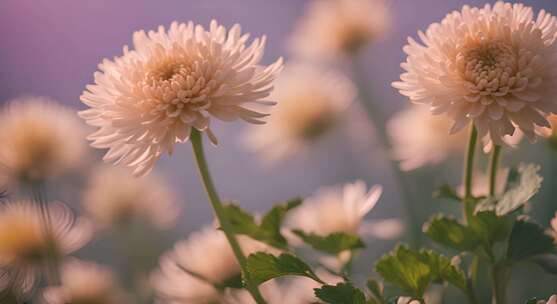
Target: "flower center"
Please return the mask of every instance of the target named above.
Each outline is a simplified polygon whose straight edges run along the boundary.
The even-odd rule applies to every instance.
[[[465,50],[457,55],[457,65],[464,79],[471,83],[475,87],[475,91],[482,92],[482,95],[505,95],[516,80],[515,75],[518,69],[518,57],[515,53],[511,45],[498,41],[491,41],[489,42],[481,42],[465,49]]]

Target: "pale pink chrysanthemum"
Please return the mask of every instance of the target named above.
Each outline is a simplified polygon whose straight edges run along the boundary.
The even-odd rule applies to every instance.
[[[415,103],[429,105],[434,114],[445,114],[454,121],[451,132],[455,133],[471,123],[476,127],[481,137],[487,136],[496,144],[504,144],[504,136],[513,134],[517,129],[522,131],[530,140],[534,140],[537,126],[550,126],[546,119],[549,114],[557,112],[557,45],[555,41],[557,37],[557,19],[543,10],[535,17],[532,8],[519,4],[504,3],[500,1],[492,5],[488,4],[481,8],[463,7],[461,11],[452,12],[440,23],[433,23],[425,33],[419,32],[421,43],[409,38],[404,50],[408,57],[402,68],[407,71],[401,75],[401,82],[394,82],[393,86]]]
[[[173,249],[161,257],[159,268],[151,277],[151,281],[156,293],[156,297],[160,303],[174,304],[203,303],[216,303],[223,297],[214,286],[224,283],[240,275],[241,269],[229,244],[223,232],[211,226],[207,226],[202,229],[193,233],[185,240],[178,242]],[[273,251],[268,246],[244,236],[239,236],[238,240],[246,255],[259,251]]]
[[[172,153],[174,144],[187,141],[193,128],[207,134],[213,143],[218,142],[209,127],[211,115],[225,121],[240,119],[260,125],[266,115],[245,107],[251,104],[274,104],[265,100],[272,90],[272,82],[282,67],[282,58],[268,66],[260,65],[265,43],[265,37],[255,39],[251,44],[247,46],[248,34],[242,34],[240,26],[236,24],[229,30],[212,20],[208,30],[192,23],[172,23],[168,30],[161,26],[155,31],[138,31],[133,34],[133,51],[124,46],[123,55],[112,60],[105,59],[99,66],[99,71],[95,73],[95,84],[87,86],[80,100],[91,108],[79,113],[88,123],[100,129],[88,137],[95,148],[110,149],[103,159],[134,168],[134,174],[141,175],[148,172],[163,153]]]
[[[61,285],[48,287],[43,291],[43,296],[47,304],[64,304],[68,303],[77,304],[89,304],[93,303],[112,304],[120,304],[131,303],[119,285],[113,272],[108,268],[95,263],[82,261],[75,259],[71,259],[61,267]]]
[[[179,214],[179,209],[173,192],[164,180],[156,175],[152,175],[134,178],[126,169],[115,166],[103,166],[96,169],[93,173],[83,195],[83,206],[86,212],[102,227],[119,226],[129,224],[137,220],[143,220],[160,229],[166,229],[174,225]]]
[[[0,205],[0,277],[5,277],[11,281],[12,289],[15,285],[23,296],[34,287],[36,280],[47,260],[47,248],[52,247],[57,260],[83,246],[90,240],[92,234],[91,224],[83,219],[76,219],[68,208],[60,203],[50,203],[47,207],[49,211],[52,230],[49,234],[44,232],[40,208],[36,204],[26,201],[18,201],[14,202],[7,202]],[[49,239],[53,245],[48,246]]]
[[[0,111],[0,178],[2,183],[7,184],[43,182],[56,177],[78,166],[85,153],[84,129],[82,124],[75,112],[47,98],[41,97],[23,97],[11,101]]]
[[[304,151],[308,146],[330,131],[342,118],[342,114],[354,99],[356,95],[355,86],[345,77],[335,72],[311,65],[299,63],[293,63],[288,66],[278,79],[271,97],[279,102],[272,110],[272,114],[269,118],[266,125],[251,127],[245,135],[246,142],[249,148],[261,152],[263,159],[270,162],[279,161],[290,155]]]
[[[386,1],[382,0],[315,0],[310,2],[295,29],[290,40],[290,46],[294,53],[303,57],[329,59],[345,55],[351,55],[357,53],[369,43],[384,34],[390,24],[390,16]]]

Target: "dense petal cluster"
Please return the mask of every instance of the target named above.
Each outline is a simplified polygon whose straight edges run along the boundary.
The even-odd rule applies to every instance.
[[[383,34],[388,26],[390,17],[386,2],[382,0],[320,0],[309,2],[305,12],[291,37],[291,47],[294,52],[302,57],[327,59],[356,53],[370,42]]]
[[[481,8],[472,8],[465,5],[460,12],[456,11],[447,15],[443,21],[431,25],[426,32],[418,32],[421,43],[409,38],[404,50],[408,57],[402,68],[407,71],[401,76],[401,81],[392,85],[413,102],[430,106],[434,114],[445,114],[455,121],[451,132],[457,132],[470,123],[474,124],[481,137],[488,136],[490,140],[496,144],[505,144],[504,137],[513,134],[518,128],[531,140],[535,139],[537,126],[550,126],[546,119],[548,114],[557,112],[557,45],[555,41],[557,37],[557,19],[543,10],[535,17],[532,8],[519,4],[498,2],[493,5],[488,4]]]
[[[179,213],[179,209],[174,194],[163,179],[155,175],[136,178],[123,168],[101,166],[94,172],[84,192],[83,203],[84,210],[103,227],[125,225],[137,220],[144,220],[158,228],[163,229],[168,228],[174,224]]]
[[[40,209],[36,204],[26,201],[19,201],[0,204],[0,277],[5,277],[12,283],[11,289],[16,286],[22,296],[33,288],[41,269],[44,265],[47,258],[48,241],[52,242],[56,256],[66,255],[82,247],[88,242],[92,235],[91,225],[85,220],[75,218],[69,209],[61,203],[52,203],[48,206],[52,228],[52,232],[44,232]]]
[[[52,286],[45,289],[43,295],[47,304],[64,304],[68,303],[77,304],[90,304],[94,303],[111,304],[121,304],[130,303],[126,298],[125,293],[121,290],[113,273],[109,268],[93,263],[72,259],[63,265],[61,271],[61,286]]]
[[[248,34],[242,34],[239,25],[235,25],[228,31],[213,20],[208,30],[192,23],[172,23],[167,31],[162,26],[156,31],[138,31],[133,34],[133,50],[124,47],[124,55],[111,60],[105,59],[99,66],[99,71],[95,73],[95,84],[89,85],[81,97],[82,102],[91,108],[79,113],[89,124],[100,129],[88,137],[95,148],[110,149],[103,159],[133,167],[135,175],[142,175],[150,170],[163,153],[172,153],[174,143],[187,141],[193,128],[206,133],[215,144],[217,140],[209,128],[210,116],[226,121],[241,119],[251,123],[260,124],[266,115],[245,107],[250,104],[274,104],[264,100],[272,90],[272,82],[282,67],[282,58],[268,66],[259,65],[265,45],[265,37],[256,39],[247,47]]]
[[[152,284],[155,289],[158,300],[163,303],[171,304],[204,303],[212,303],[219,300],[222,296],[214,286],[222,284],[240,275],[240,267],[228,242],[223,232],[211,226],[206,226],[201,230],[194,232],[185,240],[178,242],[172,250],[161,257],[159,268],[152,276]],[[269,247],[241,235],[238,239],[245,254],[249,254],[258,251],[266,251]]]
[[[79,164],[83,157],[85,150],[84,131],[83,126],[75,112],[60,105],[49,99],[41,97],[27,97],[13,100],[6,105],[0,113],[0,154],[0,177],[3,183],[27,183],[40,182],[56,177]]]
[[[250,128],[246,135],[247,145],[254,150],[261,151],[265,160],[276,161],[303,150],[310,144],[332,129],[341,118],[341,115],[354,99],[356,94],[353,84],[344,76],[329,70],[299,63],[295,63],[288,66],[278,79],[273,93],[272,98],[279,101],[278,105],[272,109],[272,113],[265,126],[255,126]]]

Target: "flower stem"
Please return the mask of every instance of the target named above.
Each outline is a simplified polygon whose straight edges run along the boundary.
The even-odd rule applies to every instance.
[[[34,202],[39,206],[42,228],[46,242],[45,255],[46,259],[45,263],[46,271],[46,278],[49,285],[54,286],[59,285],[60,281],[58,267],[58,258],[55,251],[54,236],[51,217],[44,187],[44,184],[35,184],[32,186],[33,198]]]
[[[463,215],[465,220],[472,216],[473,212],[474,203],[472,191],[473,178],[474,160],[478,134],[476,128],[472,125],[466,154],[464,164],[464,199],[463,197],[464,210]]]
[[[224,233],[241,268],[245,281],[247,289],[255,300],[257,304],[264,304],[266,303],[259,291],[257,285],[253,284],[250,276],[246,268],[246,258],[233,232],[230,224],[224,214],[224,209],[215,187],[211,178],[203,150],[201,133],[193,128],[190,138],[192,144],[192,148],[200,176],[204,185],[210,203]]]
[[[508,281],[509,275],[509,270],[506,266],[502,265],[494,265],[491,272],[492,286],[492,304],[507,304],[506,293],[506,286]]]
[[[496,186],[497,180],[496,182],[497,177],[499,161],[501,152],[501,146],[497,145],[494,145],[494,146],[490,160],[489,165],[489,194],[490,196],[494,196],[496,191]]]
[[[359,99],[361,103],[366,110],[370,121],[379,139],[383,152],[386,157],[395,179],[401,192],[401,197],[404,207],[410,235],[409,241],[411,246],[415,248],[419,247],[422,241],[421,236],[421,228],[412,198],[412,194],[410,190],[410,185],[400,168],[397,162],[390,157],[391,143],[384,127],[386,124],[386,119],[382,112],[374,106],[370,94],[366,89],[368,85],[365,83],[362,71],[360,69],[361,65],[357,61],[355,56],[352,56],[352,67],[354,78],[358,88],[359,94]]]

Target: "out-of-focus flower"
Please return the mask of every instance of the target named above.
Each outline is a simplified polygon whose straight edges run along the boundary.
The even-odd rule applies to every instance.
[[[401,169],[406,171],[413,170],[428,164],[436,164],[441,162],[445,159],[452,153],[464,150],[466,143],[466,132],[460,132],[453,136],[449,134],[451,123],[450,119],[443,116],[432,116],[427,108],[420,106],[411,106],[406,109],[396,114],[389,122],[387,126],[387,130],[393,144],[393,157],[400,162]]]
[[[286,226],[293,229],[300,229],[309,233],[313,233],[324,236],[336,232],[342,232],[355,234],[359,233],[361,224],[366,214],[371,211],[381,196],[382,191],[382,187],[377,185],[373,187],[368,191],[364,181],[355,181],[357,182],[345,184],[342,188],[338,186],[323,188],[319,190],[313,195],[305,199],[302,205],[291,212],[286,221]]]
[[[286,282],[283,288],[284,292],[284,303],[293,304],[301,304],[320,303],[320,300],[315,297],[314,289],[322,286],[318,283],[311,279],[303,277],[295,277]],[[337,285],[335,284],[345,281],[340,277],[336,276],[322,269],[317,269],[316,272],[317,276],[326,283],[330,285]]]
[[[538,302],[538,304],[557,304],[557,295],[554,295],[552,296],[546,301],[543,300]]]
[[[175,201],[175,197],[165,181],[157,176],[147,176],[136,178],[123,168],[102,166],[98,168],[93,174],[85,191],[83,200],[84,208],[102,227],[124,225],[135,220],[145,220],[160,229],[169,228],[175,223],[179,208]]]
[[[152,276],[152,283],[159,301],[170,304],[201,303],[212,303],[221,299],[221,295],[213,285],[222,285],[228,281],[240,275],[240,267],[228,242],[223,232],[208,225],[201,230],[193,233],[185,240],[178,242],[173,250],[163,255],[160,261],[160,268]],[[245,254],[261,251],[267,251],[268,247],[247,237],[239,236],[238,240]]]
[[[557,148],[557,115],[552,114],[554,115],[551,115],[547,118],[551,126],[550,128],[544,127],[546,128],[539,128],[538,130],[543,136],[548,137],[549,140],[552,146]]]
[[[41,214],[38,206],[31,202],[23,201],[9,202],[0,205],[0,277],[6,277],[21,290],[22,295],[32,289],[35,281],[48,256],[47,251],[49,247],[54,251],[55,258],[58,259],[84,246],[90,240],[92,232],[91,225],[85,220],[75,218],[67,207],[60,203],[52,203],[47,206],[49,210],[52,227],[51,233],[45,233],[41,219]]]
[[[274,108],[266,126],[252,126],[246,135],[247,145],[255,150],[260,150],[265,160],[272,161],[279,160],[287,156],[300,151],[333,128],[340,119],[342,113],[354,98],[356,94],[354,86],[347,78],[332,71],[313,66],[296,63],[288,66],[277,82],[275,90],[272,95],[273,99],[278,101],[278,105]]]
[[[549,127],[546,117],[551,113],[557,113],[557,76],[556,72],[557,56],[557,46],[556,42],[557,24],[555,17],[542,10],[535,18],[532,8],[519,4],[504,3],[500,1],[492,5],[488,4],[481,8],[472,8],[465,5],[460,12],[452,12],[440,23],[433,23],[425,33],[418,32],[422,44],[411,38],[404,50],[408,56],[407,61],[401,65],[406,72],[401,76],[401,81],[392,83],[403,95],[408,96],[412,102],[429,105],[434,114],[444,114],[455,121],[450,132],[455,133],[471,123],[476,127],[481,137],[487,136],[496,144],[505,144],[504,137],[521,130],[531,141],[535,139],[535,131],[538,126]]]
[[[99,66],[99,71],[95,73],[95,84],[87,86],[80,100],[91,108],[79,113],[90,125],[100,128],[89,136],[93,147],[110,149],[103,159],[135,168],[133,173],[139,176],[148,172],[163,153],[171,154],[175,143],[188,141],[192,128],[206,133],[214,144],[218,142],[209,127],[210,116],[226,121],[241,119],[251,123],[262,124],[266,115],[246,108],[250,104],[274,104],[264,100],[272,90],[272,82],[282,68],[282,58],[268,66],[258,65],[264,51],[265,37],[256,39],[247,47],[248,34],[242,34],[240,26],[236,24],[228,31],[213,20],[208,30],[192,23],[172,23],[167,31],[161,25],[157,31],[138,31],[133,34],[133,51],[124,46],[124,55],[113,60],[105,59]]]
[[[482,171],[475,171],[473,174],[473,180],[472,191],[474,196],[477,197],[485,196],[489,195],[489,177]],[[498,171],[495,186],[496,194],[501,194],[505,189],[505,188],[509,174],[509,168],[499,168]],[[460,185],[457,190],[460,196],[464,195],[464,185]]]
[[[90,304],[94,303],[111,304],[122,304],[129,303],[125,294],[120,287],[112,271],[108,268],[94,263],[81,261],[73,259],[63,265],[61,271],[61,286],[54,286],[46,288],[43,294],[46,303],[51,304],[64,304],[68,303],[77,304]]]
[[[358,52],[370,42],[383,34],[389,25],[390,17],[385,0],[317,0],[309,2],[305,12],[290,39],[291,48],[297,55],[310,58],[323,58],[328,59],[344,55],[351,55]]]
[[[0,178],[3,183],[29,183],[42,182],[48,179],[54,178],[77,166],[83,157],[85,150],[84,131],[82,123],[74,112],[60,105],[49,99],[41,97],[27,97],[13,100],[7,104],[0,113],[0,154]]]

